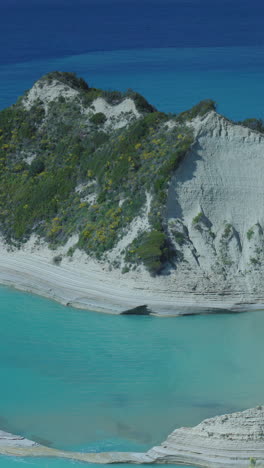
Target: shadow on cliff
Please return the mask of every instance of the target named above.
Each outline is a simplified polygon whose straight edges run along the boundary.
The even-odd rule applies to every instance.
[[[177,191],[179,186],[192,179],[195,175],[198,160],[202,160],[202,158],[199,154],[199,151],[202,149],[199,141],[196,141],[191,148],[187,153],[180,165],[176,170],[171,180],[168,192],[167,209],[167,218],[176,218],[183,219],[183,213],[182,208],[178,200],[177,195]]]

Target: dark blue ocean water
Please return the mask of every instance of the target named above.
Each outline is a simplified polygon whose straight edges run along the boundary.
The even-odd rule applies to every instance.
[[[52,70],[74,71],[84,76],[92,85],[109,89],[126,89],[130,87],[142,93],[161,110],[172,112],[182,111],[204,98],[211,98],[217,101],[219,111],[236,120],[252,116],[264,117],[263,87],[264,79],[264,65],[263,2],[256,0],[253,4],[246,0],[133,0],[112,1],[108,0],[28,0],[1,0],[0,5],[0,108],[10,105],[43,74]]]

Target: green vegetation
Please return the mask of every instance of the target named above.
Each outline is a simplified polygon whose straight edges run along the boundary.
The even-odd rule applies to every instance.
[[[164,233],[154,230],[145,234],[142,239],[141,245],[136,249],[136,253],[143,262],[149,271],[153,274],[157,273],[161,270],[164,260],[166,260],[166,238]]]
[[[243,121],[238,122],[238,124],[242,125],[251,129],[259,132],[264,133],[264,122],[262,119],[250,118],[248,119],[246,119]]]
[[[168,185],[173,173],[193,142],[192,130],[183,123],[168,131],[165,124],[170,117],[157,111],[142,97],[130,90],[125,94],[91,88],[81,79],[72,74],[56,72],[47,75],[40,80],[40,85],[55,79],[79,91],[78,99],[68,100],[62,96],[49,104],[47,112],[39,99],[29,111],[24,108],[22,98],[15,105],[0,112],[0,231],[7,241],[18,245],[27,240],[33,232],[41,236],[53,247],[64,244],[72,234],[79,233],[79,247],[99,259],[118,242],[134,217],[139,215],[146,201],[146,193],[150,194],[152,198],[149,220],[151,231],[143,233],[129,246],[126,256],[131,266],[143,263],[152,274],[159,273],[165,264],[174,254],[170,247],[166,229],[165,212]],[[142,113],[142,117],[120,130],[102,131],[101,126],[105,120],[104,114],[98,113],[89,118],[89,113],[82,112],[100,95],[114,104],[121,102],[124,97],[131,97]],[[72,255],[75,248],[70,248],[68,255]]]
[[[105,123],[107,119],[104,113],[100,112],[99,113],[95,113],[90,119],[90,123],[91,122],[96,125],[101,125]]]
[[[126,93],[123,95],[125,98],[129,98],[133,99],[137,108],[139,112],[144,113],[149,113],[154,112],[157,110],[150,104],[149,104],[147,100],[142,96],[138,93],[130,89],[128,89]]]
[[[176,117],[177,121],[181,122],[182,123],[190,120],[194,118],[199,116],[201,117],[213,110],[216,110],[216,102],[210,99],[208,99],[200,102],[189,110],[185,111],[181,113]]]
[[[228,222],[225,226],[224,233],[223,231],[223,236],[224,238],[228,238],[232,231],[232,225],[229,223]]]
[[[164,232],[159,231],[155,229],[149,232],[145,232],[139,235],[130,246],[126,254],[126,262],[134,262],[138,264],[142,262],[151,274],[154,275],[158,273],[163,269],[164,265],[170,258],[175,252],[171,248],[168,240]]]
[[[54,256],[53,261],[54,264],[56,265],[60,265],[60,264],[62,260],[62,256],[60,255],[56,255],[58,256]]]
[[[193,225],[197,225],[202,219],[203,218],[203,214],[204,213],[200,212],[193,218],[192,223]]]
[[[252,236],[253,238],[254,233],[254,229],[252,228],[250,228],[247,232],[247,239],[250,240],[251,240]]]
[[[251,257],[250,260],[250,262],[254,265],[260,264],[259,260],[257,258],[253,257]]]
[[[182,245],[184,243],[185,239],[185,237],[183,233],[178,231],[174,231],[173,233],[175,241],[180,245]]]
[[[83,78],[81,78],[77,77],[75,73],[55,71],[56,72],[51,72],[47,74],[39,80],[39,84],[46,83],[51,84],[53,80],[56,80],[74,89],[78,90],[82,90],[86,91],[90,89],[88,85]]]

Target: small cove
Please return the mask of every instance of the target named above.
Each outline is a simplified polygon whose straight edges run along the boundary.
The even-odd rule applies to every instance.
[[[42,298],[0,287],[1,311],[0,348],[1,371],[0,406],[0,428],[23,435],[58,448],[85,451],[131,450],[144,451],[163,440],[176,427],[198,424],[204,418],[253,406],[263,402],[264,375],[258,361],[263,351],[263,335],[264,315],[262,311],[236,315],[211,315],[163,319],[151,317],[123,316],[113,316],[67,308]],[[0,457],[0,466],[11,466],[22,461]],[[70,465],[69,461],[55,460],[46,465],[58,468]],[[43,460],[24,460],[32,466],[45,466]]]

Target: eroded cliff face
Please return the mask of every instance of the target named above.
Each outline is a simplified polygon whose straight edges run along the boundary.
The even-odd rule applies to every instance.
[[[263,271],[263,251],[264,239],[263,235],[264,219],[264,136],[259,133],[230,122],[215,112],[211,112],[203,118],[198,118],[190,123],[196,134],[195,142],[173,177],[169,188],[167,209],[168,227],[173,242],[178,252],[176,265],[179,280],[181,275],[188,272],[189,287],[195,291],[211,289],[219,293],[239,291],[263,295],[262,275]]]
[[[182,463],[187,465],[194,464],[194,466],[227,468],[236,467],[244,467],[263,466],[264,462],[263,427],[263,406],[240,412],[218,416],[203,421],[198,425],[194,427],[183,427],[175,430],[160,446],[152,448],[147,454],[149,457],[154,459],[156,463]]]

